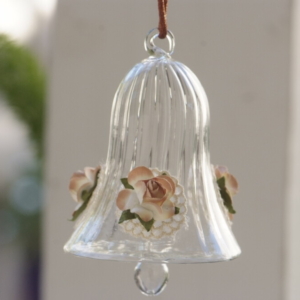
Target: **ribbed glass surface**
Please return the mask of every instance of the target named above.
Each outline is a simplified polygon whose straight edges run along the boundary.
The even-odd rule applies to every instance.
[[[155,49],[154,54],[134,67],[120,84],[114,99],[111,116],[110,139],[106,165],[102,172],[90,206],[79,221],[71,238],[65,246],[65,250],[77,255],[102,259],[137,261],[185,263],[221,261],[231,259],[240,254],[240,249],[232,233],[226,212],[223,206],[211,167],[209,152],[209,109],[206,95],[199,81],[193,72],[183,64],[173,60],[169,55],[160,49]],[[140,165],[151,169],[166,170],[175,177],[183,188],[186,199],[185,221],[174,234],[157,239],[149,239],[130,235],[119,226],[116,204],[116,199],[122,186],[120,179],[128,176],[129,171]]]

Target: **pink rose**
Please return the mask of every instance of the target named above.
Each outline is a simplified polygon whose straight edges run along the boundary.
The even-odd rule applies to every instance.
[[[151,170],[142,166],[134,169],[128,174],[128,182],[134,189],[124,189],[119,192],[116,202],[118,208],[123,211],[128,209],[132,213],[136,214],[145,222],[152,220],[164,220],[172,217],[175,213],[175,206],[169,199],[174,195],[176,186],[175,183],[171,177],[167,175],[160,175],[155,177]]]

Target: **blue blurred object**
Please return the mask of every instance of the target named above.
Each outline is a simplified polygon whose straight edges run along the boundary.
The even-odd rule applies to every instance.
[[[16,181],[13,185],[11,191],[10,196],[10,200],[14,208],[21,213],[25,215],[32,215],[37,213],[41,211],[42,205],[42,196],[43,192],[42,189],[42,185],[40,179],[35,176],[24,176]]]

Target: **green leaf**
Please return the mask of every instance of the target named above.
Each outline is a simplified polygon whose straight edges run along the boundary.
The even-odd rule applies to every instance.
[[[78,209],[74,211],[72,215],[72,219],[69,221],[75,221],[79,216],[86,208],[89,201],[89,197],[88,199],[86,199],[83,203]]]
[[[130,212],[129,208],[128,210],[123,211],[118,223],[120,224],[127,220],[135,219],[136,218],[136,214]]]
[[[121,181],[125,188],[128,189],[135,189],[128,183],[128,179],[126,178],[121,178]]]
[[[231,198],[229,194],[226,189],[226,188],[222,189],[220,191],[221,196],[223,200],[224,205],[228,210],[231,214],[235,214],[236,212],[233,207],[233,203]]]
[[[89,197],[91,197],[94,190],[93,188],[90,190],[84,190],[81,195],[81,199],[82,198],[84,202],[87,201],[89,201],[87,200],[91,198]]]
[[[147,231],[150,231],[154,223],[154,219],[149,220],[151,221],[146,222],[141,219],[138,214],[131,213],[130,210],[127,210],[123,211],[118,223],[120,224],[124,222],[125,221],[138,218],[140,222],[144,227]]]
[[[225,189],[225,177],[224,176],[222,177],[217,180],[217,184],[218,184],[220,190],[223,189]]]
[[[178,214],[179,214],[180,210],[180,208],[176,207],[175,208],[175,215]]]
[[[75,221],[79,216],[86,208],[90,200],[95,189],[97,185],[98,180],[98,176],[100,172],[100,169],[96,175],[96,179],[94,184],[90,190],[84,190],[81,195],[82,200],[83,198],[83,203],[78,209],[74,211],[72,215],[72,219],[69,221]]]
[[[226,188],[226,184],[225,177],[223,176],[217,180],[217,182],[224,205],[228,210],[231,214],[235,214],[236,212],[233,207],[233,202],[231,197]]]
[[[167,173],[165,172],[163,172],[162,175],[167,175]]]
[[[151,219],[151,220],[147,222],[143,221],[136,213],[136,215],[140,222],[148,232],[150,231],[154,223],[154,219]]]

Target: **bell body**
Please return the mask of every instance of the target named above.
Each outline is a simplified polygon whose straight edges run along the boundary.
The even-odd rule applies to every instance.
[[[160,51],[133,67],[121,83],[114,98],[111,119],[109,148],[105,167],[102,169],[95,192],[87,209],[78,221],[75,231],[65,247],[65,251],[81,256],[110,260],[185,263],[210,262],[228,260],[240,255],[240,249],[231,230],[231,225],[217,186],[215,176],[212,170],[209,153],[209,109],[206,94],[194,73],[183,64],[173,60],[167,53]],[[145,167],[153,173],[155,185],[162,176],[167,176],[175,182],[174,195],[169,200],[174,202],[175,211],[170,218],[155,221],[149,232],[141,223],[139,217],[120,222],[122,211],[116,203],[121,191],[125,189],[120,179],[128,177],[129,172],[139,167]]]

